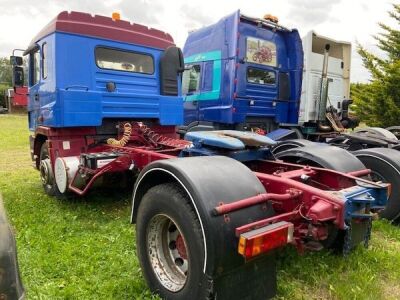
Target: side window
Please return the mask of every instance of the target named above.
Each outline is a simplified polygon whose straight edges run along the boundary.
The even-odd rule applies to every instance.
[[[198,92],[199,92],[200,88],[201,74],[201,69],[200,65],[188,65],[190,66],[185,66],[191,68],[184,71],[182,81],[182,92],[184,95],[191,94]]]
[[[47,78],[48,74],[48,62],[47,58],[48,52],[48,48],[47,43],[44,43],[42,46],[42,78],[45,79]]]
[[[32,86],[39,82],[40,76],[40,56],[39,49],[34,52],[30,54],[30,61],[29,66],[30,64],[29,82],[30,86]]]
[[[213,87],[213,78],[214,74],[213,73],[214,62],[213,61],[209,61],[204,63],[203,78],[203,89],[201,90],[208,91],[212,91]]]
[[[250,67],[248,68],[247,69],[247,81],[250,83],[265,85],[272,85],[276,83],[276,75],[274,71],[268,70],[264,70]]]

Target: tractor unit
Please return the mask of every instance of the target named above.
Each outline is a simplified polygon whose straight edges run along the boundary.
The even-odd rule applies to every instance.
[[[376,128],[363,128],[350,133],[345,130],[358,126],[359,121],[349,113],[350,101],[350,69],[351,43],[331,39],[317,34],[311,30],[302,40],[297,30],[287,28],[279,24],[277,18],[267,15],[262,19],[247,17],[237,11],[213,24],[190,33],[183,48],[185,67],[182,84],[182,90],[184,95],[185,125],[178,128],[181,135],[200,130],[237,129],[259,133],[279,142],[272,150],[277,158],[290,162],[295,162],[340,170],[335,165],[309,158],[311,156],[307,149],[299,149],[305,146],[329,144],[351,151],[372,171],[372,180],[390,182],[394,188],[387,207],[380,215],[391,220],[400,216],[400,159],[400,143],[394,134],[400,131],[396,126],[388,129]]]
[[[136,247],[143,274],[151,290],[168,299],[266,299],[276,294],[276,250],[293,244],[299,251],[332,248],[347,255],[358,244],[369,245],[372,218],[386,206],[391,184],[368,181],[370,171],[351,153],[336,147],[307,146],[308,160],[302,165],[276,160],[271,151],[276,142],[257,133],[228,130],[196,131],[186,133],[183,140],[177,133],[177,126],[183,125],[184,105],[181,89],[192,89],[196,84],[180,79],[185,68],[182,53],[169,34],[155,29],[121,20],[116,13],[111,18],[76,12],[62,12],[34,38],[24,53],[29,59],[29,95],[28,112],[32,161],[39,172],[45,193],[59,197],[74,195],[84,196],[90,189],[109,184],[117,190],[124,176],[134,180],[131,223],[136,224]],[[202,55],[191,55],[191,65],[206,57],[200,68],[214,74],[213,80],[201,83],[218,102],[219,95],[240,95],[240,89],[247,89],[242,83],[232,84],[224,77],[225,71],[247,72],[248,78],[260,84],[274,82],[275,90],[252,89],[256,94],[279,98],[275,105],[270,104],[265,110],[282,112],[278,121],[296,122],[302,63],[301,42],[296,31],[289,31],[274,24],[275,31],[270,31],[264,38],[276,38],[276,47],[257,38],[256,31],[266,25],[237,13],[221,22],[220,35],[209,43],[229,39],[243,45],[246,39],[232,27],[256,36],[246,41],[253,45],[250,51],[254,62],[281,68],[281,72],[259,70],[256,66],[249,71],[246,64],[230,58],[244,47],[228,47],[220,52],[212,50]],[[229,119],[235,112],[240,119],[245,102],[238,99],[233,106],[226,101],[224,111],[215,113]],[[14,86],[23,85],[22,58],[13,56]],[[203,103],[202,96],[193,95],[191,105]],[[198,70],[193,66],[193,78]],[[259,45],[266,45],[259,53]],[[262,104],[256,102],[254,110]],[[206,108],[198,114],[208,113]]]
[[[241,130],[260,129],[269,132],[278,128],[279,124],[297,125],[300,101],[301,83],[303,68],[303,59],[302,42],[296,29],[291,30],[274,23],[275,19],[267,19],[261,20],[242,15],[239,10],[212,25],[208,26],[190,33],[183,48],[186,70],[183,75],[182,90],[185,97],[185,125],[179,129],[183,133],[190,131],[224,129],[237,129]]]

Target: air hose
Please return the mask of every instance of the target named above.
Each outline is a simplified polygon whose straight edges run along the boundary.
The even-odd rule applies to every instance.
[[[130,123],[128,123],[128,122],[124,124],[123,129],[123,134],[122,138],[118,140],[113,138],[111,138],[107,139],[107,144],[112,145],[119,146],[123,147],[124,146],[129,142],[132,131],[132,127]]]

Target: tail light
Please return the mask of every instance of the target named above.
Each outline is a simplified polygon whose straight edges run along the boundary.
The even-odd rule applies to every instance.
[[[281,247],[293,241],[293,235],[294,227],[292,223],[282,221],[266,226],[241,234],[240,236],[238,248],[238,253],[245,257],[246,260],[253,258],[259,255],[267,252],[273,249]]]

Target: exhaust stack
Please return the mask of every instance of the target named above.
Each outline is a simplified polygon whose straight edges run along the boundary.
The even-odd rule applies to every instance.
[[[328,94],[328,87],[329,83],[327,75],[328,73],[328,62],[329,56],[330,44],[326,44],[325,47],[323,64],[320,91],[320,98],[319,105],[317,108],[317,112],[318,120],[321,121],[325,121],[326,117],[326,109]]]

